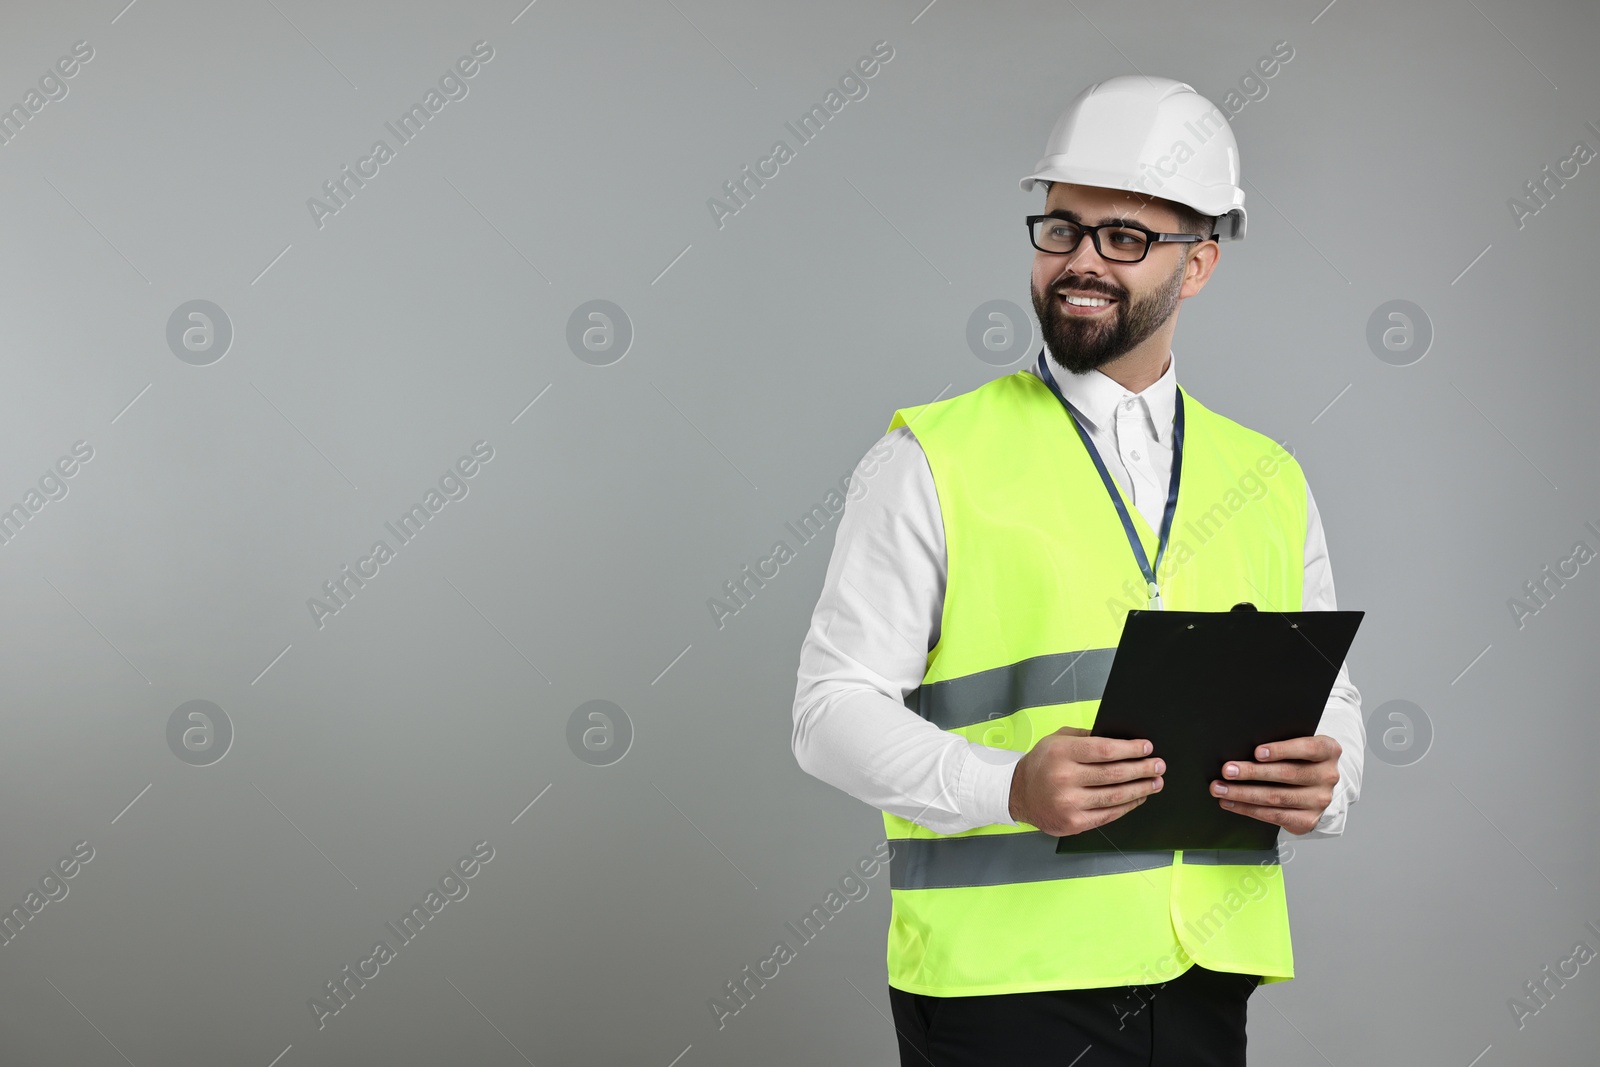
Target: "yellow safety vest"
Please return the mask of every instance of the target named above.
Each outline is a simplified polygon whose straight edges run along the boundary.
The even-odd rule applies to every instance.
[[[940,727],[984,745],[1024,752],[1060,726],[1091,728],[1128,609],[1146,607],[1147,588],[1115,508],[1069,416],[1046,384],[1021,369],[954,398],[895,410],[889,429],[909,425],[927,457],[942,513],[948,566],[939,641],[929,652],[923,682],[904,702]],[[887,981],[908,992],[952,996],[1159,983],[1198,963],[1210,969],[1262,975],[1264,984],[1294,977],[1285,889],[1277,852],[1162,852],[1055,854],[1056,838],[1030,825],[995,824],[943,835],[885,811],[885,834],[893,848]],[[1301,610],[1307,517],[1305,480],[1298,462],[1275,441],[1211,411],[1186,392],[1182,478],[1167,551],[1156,576],[1167,609],[1221,611],[1247,600],[1266,610]],[[1123,500],[1150,561],[1158,538],[1124,492]]]

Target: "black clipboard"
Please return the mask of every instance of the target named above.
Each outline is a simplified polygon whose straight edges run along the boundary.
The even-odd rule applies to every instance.
[[[1257,745],[1313,734],[1363,615],[1363,610],[1267,612],[1245,603],[1224,612],[1129,610],[1091,732],[1095,736],[1148,739],[1167,767],[1162,790],[1128,813],[1100,827],[1058,839],[1056,853],[1181,849],[1266,850],[1276,847],[1280,827],[1222,808],[1209,786],[1228,759],[1250,760]]]

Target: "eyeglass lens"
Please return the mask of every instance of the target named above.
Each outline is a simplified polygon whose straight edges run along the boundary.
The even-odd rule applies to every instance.
[[[1103,228],[1099,232],[1101,255],[1110,260],[1137,261],[1144,257],[1148,240],[1147,235],[1140,230],[1128,228]],[[1076,247],[1083,232],[1078,225],[1068,220],[1045,218],[1034,223],[1034,241],[1036,246],[1047,252],[1064,253]]]

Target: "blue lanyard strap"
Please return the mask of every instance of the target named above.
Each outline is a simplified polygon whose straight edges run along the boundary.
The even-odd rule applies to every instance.
[[[1049,387],[1067,413],[1085,446],[1117,511],[1136,560],[1147,582],[1151,608],[1158,609],[1162,607],[1156,578],[1124,503],[1097,449],[1060,390],[1042,349],[1035,368],[1038,375]],[[1168,543],[1180,484],[1184,431],[1183,391],[1175,387],[1174,437],[1173,456],[1168,494],[1159,533],[1155,567],[1159,567]]]

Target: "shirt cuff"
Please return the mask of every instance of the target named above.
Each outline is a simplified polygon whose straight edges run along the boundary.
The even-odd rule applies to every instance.
[[[1345,805],[1331,803],[1329,807],[1323,814],[1313,829],[1302,836],[1306,838],[1325,838],[1342,836],[1345,822],[1347,809]]]
[[[1026,753],[968,742],[969,748],[958,784],[958,805],[962,814],[979,825],[1018,825],[1009,812],[1010,790],[1016,764]]]

